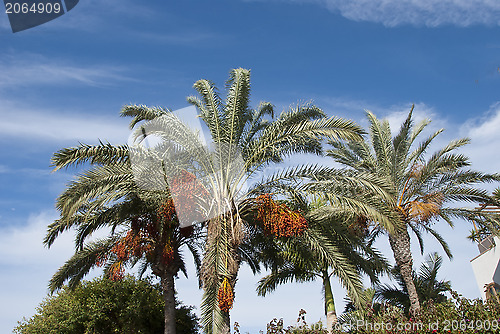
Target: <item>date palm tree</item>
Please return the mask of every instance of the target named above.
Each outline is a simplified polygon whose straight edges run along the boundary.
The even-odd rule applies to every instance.
[[[50,281],[49,286],[51,292],[59,290],[67,280],[70,288],[75,288],[82,278],[94,268],[103,266],[106,275],[115,280],[122,279],[125,267],[139,264],[141,275],[149,268],[160,280],[165,302],[165,334],[175,334],[175,278],[180,270],[187,276],[185,264],[182,253],[184,248],[190,249],[199,268],[200,260],[197,242],[200,238],[200,231],[193,228],[180,228],[177,215],[173,206],[169,189],[155,192],[144,190],[137,186],[130,161],[130,148],[126,146],[115,146],[101,143],[94,146],[82,144],[76,147],[62,149],[54,154],[52,161],[55,170],[87,163],[91,167],[69,184],[66,190],[58,197],[56,205],[61,217],[49,226],[44,242],[49,248],[62,232],[72,229],[76,230],[75,244],[76,248],[75,254],[55,273]],[[108,231],[109,236],[101,238],[92,238],[94,233],[100,230]]]
[[[188,102],[197,108],[201,120],[209,131],[211,142],[211,150],[205,145],[197,134],[166,110],[159,108],[149,108],[141,106],[126,106],[124,113],[136,115],[135,122],[154,121],[155,125],[149,128],[148,133],[169,142],[192,161],[192,165],[198,167],[193,173],[201,180],[210,195],[205,201],[203,226],[206,232],[206,240],[201,272],[201,278],[204,291],[201,307],[201,320],[206,333],[230,333],[229,313],[234,297],[234,288],[241,261],[247,260],[251,251],[242,246],[251,231],[253,199],[259,193],[258,186],[247,190],[243,185],[259,176],[264,168],[281,162],[287,157],[296,153],[322,154],[322,139],[339,140],[360,140],[363,131],[351,121],[335,117],[328,118],[320,109],[310,104],[300,105],[276,115],[271,103],[261,103],[257,109],[250,108],[250,71],[242,68],[232,70],[226,84],[227,96],[222,99],[213,83],[207,80],[199,80],[193,85],[199,95],[188,97]],[[320,168],[313,166],[300,166],[282,173],[269,173],[279,178],[302,174],[310,174]]]
[[[331,142],[333,148],[326,154],[344,166],[346,170],[364,175],[368,173],[382,179],[388,188],[389,199],[380,199],[377,204],[379,211],[387,213],[388,221],[374,221],[374,235],[382,233],[387,235],[397,265],[409,295],[410,303],[410,314],[416,318],[420,312],[420,304],[418,294],[412,277],[413,265],[409,231],[413,231],[420,243],[422,231],[430,233],[440,242],[449,256],[451,255],[445,241],[432,227],[433,222],[442,220],[453,226],[453,219],[463,219],[486,227],[494,233],[498,233],[498,218],[493,215],[473,209],[457,207],[456,202],[481,203],[488,203],[493,200],[486,191],[476,185],[500,180],[500,175],[482,173],[469,169],[470,163],[467,157],[455,151],[468,143],[470,139],[460,139],[452,141],[426,158],[426,153],[434,140],[444,129],[438,130],[417,144],[416,142],[430,121],[425,120],[415,126],[412,117],[413,107],[396,135],[392,137],[389,122],[380,120],[370,112],[366,112],[369,123],[369,140],[363,141]]]

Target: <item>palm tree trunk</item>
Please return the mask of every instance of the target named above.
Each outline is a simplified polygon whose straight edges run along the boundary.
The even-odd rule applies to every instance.
[[[230,313],[228,309],[227,312],[220,310],[218,296],[210,296],[214,293],[217,293],[220,288],[220,283],[224,277],[228,278],[233,296],[232,302],[234,302],[234,290],[241,260],[239,254],[239,246],[241,242],[242,234],[242,223],[241,219],[230,212],[221,217],[209,221],[207,229],[207,243],[202,265],[201,276],[203,284],[204,294],[202,305],[202,323],[209,322],[205,327],[205,332],[212,334],[231,334]],[[220,271],[220,262],[225,266],[224,271]],[[203,308],[206,308],[209,312],[204,313]],[[215,284],[217,288],[213,289]]]
[[[412,272],[413,274],[413,264],[410,246],[410,238],[406,226],[403,228],[398,230],[393,234],[388,235],[391,247],[396,263],[398,266],[402,277],[405,283],[408,293],[410,301],[410,316],[417,320],[420,315],[420,305],[418,296],[414,282]]]
[[[164,312],[164,317],[165,325],[164,334],[175,334],[176,332],[175,300],[174,276],[167,273],[161,276],[161,284],[163,291],[163,295],[165,303]]]
[[[330,280],[328,273],[325,269],[322,273],[323,286],[324,290],[325,308],[325,314],[327,321],[327,330],[328,334],[333,333],[333,329],[337,322],[337,317],[335,307],[334,299],[331,287]]]
[[[227,313],[226,317],[224,319],[225,321],[220,333],[223,334],[231,334],[230,317],[229,313]]]
[[[234,264],[230,267],[228,271],[229,271],[230,277],[232,277],[231,281],[231,285],[233,288],[233,297],[235,293],[235,289],[236,281],[239,269],[240,261],[239,257],[237,254],[237,249],[238,248],[234,247],[231,252],[232,258]],[[221,334],[231,334],[231,329],[230,314],[231,313],[227,312],[224,317],[224,325],[222,329]]]

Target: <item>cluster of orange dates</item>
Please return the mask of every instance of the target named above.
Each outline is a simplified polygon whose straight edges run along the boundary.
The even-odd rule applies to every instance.
[[[124,237],[119,240],[111,249],[108,255],[114,254],[117,261],[111,265],[108,271],[111,280],[121,280],[124,276],[124,263],[132,257],[151,256],[154,250],[154,246],[151,240],[159,240],[159,233],[157,225],[160,221],[166,224],[171,224],[174,217],[175,211],[172,200],[167,200],[160,208],[158,212],[158,219],[157,221],[151,217],[134,217],[131,222],[131,227]],[[173,259],[173,250],[169,242],[167,241],[162,253],[162,259],[165,264],[170,263]],[[97,266],[101,266],[107,261],[107,256],[101,256],[96,263]]]
[[[120,280],[124,278],[124,273],[123,262],[116,262],[112,264],[109,269],[109,277],[112,281],[116,281]]]
[[[119,240],[111,249],[107,255],[101,255],[96,262],[96,266],[102,266],[107,260],[109,255],[114,254],[116,258],[116,262],[111,265],[108,271],[109,275],[112,280],[118,280],[124,278],[124,263],[132,257],[140,257],[144,255],[148,257],[153,257],[155,248],[160,246],[161,258],[162,263],[166,265],[170,264],[174,258],[174,251],[171,240],[172,228],[178,225],[176,214],[176,205],[178,210],[183,210],[188,213],[195,211],[196,196],[208,195],[206,191],[196,179],[194,175],[186,171],[181,171],[178,175],[171,180],[169,185],[172,197],[164,202],[157,211],[156,216],[150,216],[134,217],[131,222],[131,227],[124,237]],[[193,226],[181,229],[181,234],[187,237],[193,233]]]
[[[234,295],[231,285],[228,279],[226,278],[225,277],[218,291],[218,302],[220,310],[224,312],[229,312],[233,305]]]
[[[272,199],[270,194],[264,194],[259,196],[255,200],[258,208],[257,219],[258,221],[262,222],[264,229],[270,233],[278,237],[288,237],[299,236],[306,230],[308,225],[306,219],[302,216],[300,212],[291,210],[284,204],[278,203]]]
[[[129,230],[125,236],[119,241],[115,245],[111,250],[112,253],[114,253],[119,261],[126,261],[133,256],[138,257],[151,251],[153,246],[145,240],[144,232],[140,231]]]
[[[197,207],[197,198],[208,198],[208,193],[201,183],[197,181],[196,176],[189,172],[183,170],[169,181],[169,187],[177,212],[182,214],[183,219],[189,220],[189,223],[196,221],[198,217],[197,212],[199,211]]]
[[[157,214],[159,219],[162,221],[167,224],[172,224],[174,221],[174,216],[176,212],[175,209],[174,203],[172,199],[169,199],[163,203],[160,207]]]
[[[115,281],[124,278],[124,266],[123,264],[133,256],[140,257],[144,254],[148,254],[153,250],[153,246],[144,238],[144,232],[132,229],[127,232],[127,234],[122,238],[111,248],[110,253],[115,255],[117,261],[111,265],[108,271],[110,279]],[[97,266],[101,266],[106,262],[107,258],[106,256],[101,256],[96,263]]]

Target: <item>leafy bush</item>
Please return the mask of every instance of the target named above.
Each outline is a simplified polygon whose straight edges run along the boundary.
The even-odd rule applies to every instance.
[[[388,304],[381,304],[378,309],[369,304],[365,312],[352,312],[352,318],[347,314],[342,315],[343,323],[337,327],[334,333],[349,333],[353,334],[370,333],[390,334],[395,333],[412,333],[416,334],[439,333],[500,333],[500,304],[492,300],[485,303],[479,299],[469,300],[455,292],[451,292],[452,297],[441,303],[436,303],[431,300],[423,303],[422,312],[419,320],[408,318],[402,309]]]
[[[164,303],[160,288],[146,280],[138,280],[128,276],[122,280],[114,282],[107,278],[100,278],[82,283],[73,290],[65,288],[55,295],[47,297],[38,307],[35,315],[28,319],[23,319],[14,330],[14,333],[23,334],[81,334],[91,333],[95,334],[114,333],[146,334],[163,333],[164,325],[163,307]],[[177,304],[176,321],[177,333],[187,334],[196,333],[198,329],[197,318],[192,312],[192,308]]]

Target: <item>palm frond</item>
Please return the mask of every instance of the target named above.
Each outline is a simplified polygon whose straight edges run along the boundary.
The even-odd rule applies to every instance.
[[[288,264],[287,266],[281,267],[260,279],[257,285],[256,291],[259,296],[265,296],[269,293],[275,290],[280,285],[285,284],[289,282],[295,281],[300,283],[312,281],[316,279],[317,275],[314,273],[305,271]]]
[[[98,145],[94,145],[80,144],[78,147],[66,148],[60,150],[54,154],[51,160],[51,165],[55,168],[52,170],[56,171],[63,168],[71,166],[77,166],[88,162],[93,165],[110,165],[126,163],[129,161],[129,153],[127,145],[118,146],[114,146],[108,143],[99,142],[101,143]]]
[[[63,286],[65,282],[69,280],[68,288],[74,288],[81,280],[96,264],[100,257],[104,257],[114,245],[118,238],[119,237],[115,236],[104,239],[95,241],[87,245],[80,251],[78,251],[54,274],[49,283],[49,289],[52,294]]]
[[[231,70],[229,78],[226,84],[227,92],[227,97],[225,105],[225,119],[224,124],[226,125],[224,142],[236,145],[239,141],[247,123],[251,120],[251,110],[249,106],[250,86],[250,71],[242,68]]]
[[[223,137],[224,127],[224,121],[222,113],[224,107],[220,97],[214,84],[207,80],[199,80],[192,86],[198,92],[201,99],[194,97],[188,97],[188,102],[196,106],[200,112],[200,116],[209,129],[213,140],[216,144],[221,141]]]
[[[169,110],[161,107],[148,107],[144,105],[127,105],[123,107],[120,115],[123,117],[134,117],[129,126],[132,130],[136,125],[142,121],[146,121],[155,119],[164,115],[170,112]]]

